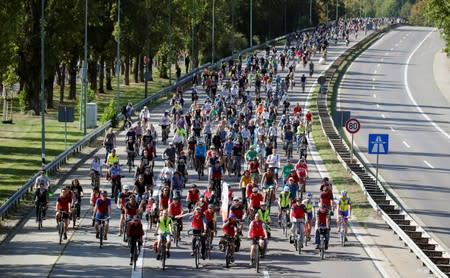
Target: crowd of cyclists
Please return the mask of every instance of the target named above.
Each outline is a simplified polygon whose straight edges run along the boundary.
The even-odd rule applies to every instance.
[[[188,230],[192,235],[192,256],[196,255],[199,240],[201,256],[204,260],[221,228],[223,236],[217,242],[222,252],[229,246],[232,263],[244,237],[251,240],[250,265],[254,265],[256,250],[264,258],[271,236],[273,209],[277,208],[276,216],[278,226],[286,231],[286,238],[292,243],[300,241],[300,248],[314,236],[314,242],[319,249],[320,236],[325,235],[325,249],[328,248],[332,216],[337,209],[337,229],[351,217],[351,200],[345,190],[336,199],[333,195],[333,187],[328,178],[322,180],[316,200],[309,189],[315,185],[308,184],[308,140],[312,128],[313,116],[309,110],[303,111],[299,102],[291,105],[289,96],[295,85],[295,70],[298,64],[312,76],[314,72],[312,57],[319,55],[325,59],[330,42],[345,41],[365,30],[367,22],[360,20],[342,20],[337,23],[321,24],[313,32],[297,33],[289,37],[284,48],[266,48],[265,52],[224,62],[219,69],[205,69],[201,75],[194,76],[192,88],[185,91],[180,85],[170,102],[170,109],[166,110],[157,124],[150,122],[151,111],[146,107],[139,111],[136,125],[128,125],[124,138],[118,138],[111,128],[102,142],[106,152],[104,159],[96,155],[91,163],[90,172],[93,191],[90,200],[93,223],[97,238],[107,239],[110,218],[115,205],[120,210],[119,233],[125,241],[138,243],[140,248],[143,242],[144,230],[141,220],[145,218],[156,237],[152,246],[159,261],[163,255],[170,259],[172,244],[181,240],[181,231]],[[56,220],[65,222],[65,240],[71,213],[80,218],[80,206],[83,190],[76,178],[70,185],[62,189],[56,203]],[[46,207],[49,201],[47,192],[48,182],[44,173],[36,181],[36,216],[40,207]],[[125,146],[127,163],[121,163],[117,148],[122,141]],[[127,171],[134,171],[134,183],[126,184],[121,181]],[[155,161],[164,161],[164,166],[158,174],[154,172]],[[203,192],[195,183],[204,180],[209,184]],[[102,220],[106,222],[104,234],[99,234],[99,224]],[[300,79],[303,89],[308,78],[303,74]],[[102,177],[106,178],[111,187],[107,189]],[[129,121],[134,113],[130,112],[124,121]],[[167,249],[164,255],[160,251],[163,244]],[[159,125],[162,131],[159,135],[155,125]],[[185,100],[190,93],[190,104]],[[200,86],[207,94],[200,93]]]

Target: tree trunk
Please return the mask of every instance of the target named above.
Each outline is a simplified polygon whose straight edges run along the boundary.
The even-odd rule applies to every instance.
[[[99,86],[98,93],[102,94],[106,93],[104,91],[104,81],[105,73],[104,75],[105,67],[105,61],[103,56],[101,56],[100,60],[100,64],[99,81]]]
[[[144,82],[145,81],[144,78],[144,60],[143,55],[139,55],[138,58],[139,56],[139,78],[140,82]]]
[[[57,72],[58,74],[58,83],[60,87],[60,98],[59,100],[60,104],[63,104],[64,102],[65,76],[65,69],[66,71],[65,63],[62,63]]]
[[[139,83],[140,79],[139,81],[139,70],[141,63],[140,55],[138,55],[135,57],[134,68],[134,73],[133,71],[134,77],[134,81],[135,83]]]
[[[124,84],[128,86],[129,86],[130,82],[130,56],[128,55],[126,55],[125,59],[125,63],[124,80]]]
[[[48,112],[48,109],[52,109],[54,108],[53,103],[53,97],[54,93],[53,90],[54,86],[55,76],[56,75],[52,74],[46,78],[44,83],[45,87],[45,92],[46,108],[46,112]],[[54,72],[52,70],[51,73],[53,73]]]
[[[88,62],[88,76],[90,84],[90,89],[94,91],[95,93],[97,90],[97,59]]]
[[[151,57],[148,57],[148,70],[151,74],[151,79],[149,79],[149,81],[153,81],[153,61],[154,57],[153,56],[149,56]]]
[[[113,90],[112,85],[112,69],[113,67],[112,62],[107,62],[106,65],[106,90],[110,91]]]
[[[76,100],[77,98],[76,92],[77,72],[77,62],[78,60],[77,49],[72,49],[70,56],[69,62],[67,66],[67,70],[69,75],[69,100]]]

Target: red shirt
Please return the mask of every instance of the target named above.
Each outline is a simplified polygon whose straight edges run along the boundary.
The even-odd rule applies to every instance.
[[[231,213],[229,214],[233,214],[235,215],[237,219],[241,220],[242,218],[244,213],[244,209],[243,205],[238,205],[240,206],[231,206],[230,211]]]
[[[208,204],[206,200],[202,203],[200,202],[201,201],[197,202],[197,206],[200,206],[202,209],[203,214],[208,208]]]
[[[297,185],[300,181],[300,179],[297,174],[291,173],[290,173],[287,178],[288,181],[291,177],[294,179],[294,183],[297,183]]]
[[[253,209],[258,209],[260,208],[260,204],[263,199],[263,196],[259,193],[252,193],[250,196],[251,203],[251,207],[255,208]]]
[[[305,211],[304,206],[303,204],[299,205],[296,204],[292,206],[292,210],[291,214],[292,218],[299,218],[304,219],[305,215]]]
[[[250,172],[251,173],[258,173],[259,163],[257,161],[253,160],[251,161],[250,161],[248,165],[248,169]]]
[[[188,190],[187,200],[193,202],[193,203],[197,203],[199,201],[200,197],[200,191],[196,188],[192,188]]]
[[[205,198],[206,199],[208,199],[206,200],[210,199],[213,194],[211,191],[207,191],[203,194]]]
[[[194,213],[191,225],[193,230],[202,230],[203,228],[203,218],[204,216],[203,212],[200,212],[200,213],[196,210]]]
[[[298,113],[301,113],[302,109],[301,110],[301,106],[295,106],[294,109],[294,115]]]
[[[181,214],[182,212],[182,207],[180,202],[176,203],[177,202],[173,202],[171,203],[170,203],[168,211],[169,216],[177,216]]]
[[[160,195],[160,209],[164,208],[168,208],[169,196],[170,195],[164,196],[166,195]]]
[[[107,198],[104,200],[100,198],[96,201],[97,211],[101,213],[108,213],[108,208],[111,204],[111,200],[108,198]]]
[[[121,193],[121,205],[124,206],[126,205],[128,197],[132,194],[129,192],[126,193]]]
[[[328,216],[326,212],[322,213],[321,214],[320,209],[317,213],[317,217],[318,225],[326,225],[327,216]]]
[[[228,235],[229,236],[234,237],[236,233],[235,229],[236,227],[236,223],[227,222],[224,226],[223,229],[224,235]]]
[[[128,202],[125,206],[127,215],[129,216],[133,216],[137,214],[138,209],[138,205],[136,202],[134,205],[130,202]]]
[[[69,206],[71,202],[71,197],[69,196],[66,197],[60,196],[57,201],[57,209],[63,211],[68,212],[69,210]]]
[[[250,236],[251,238],[258,237],[265,237],[263,223],[262,221],[255,221],[255,220],[251,222],[250,229]]]
[[[212,212],[208,210],[205,212],[205,216],[207,223],[209,223],[214,220],[215,213],[214,209]]]
[[[312,114],[313,113],[309,112],[305,115],[305,120],[308,122],[312,121]]]
[[[321,192],[320,199],[323,201],[321,202],[327,206],[331,206],[331,201],[332,195],[331,191],[327,191],[329,192]]]
[[[91,199],[91,203],[95,205],[97,200],[100,199],[100,193],[94,193],[93,195],[92,193]]]
[[[246,190],[246,197],[249,198],[250,198],[250,197],[252,193],[253,187],[256,187],[256,184],[255,186],[251,183],[247,185]]]

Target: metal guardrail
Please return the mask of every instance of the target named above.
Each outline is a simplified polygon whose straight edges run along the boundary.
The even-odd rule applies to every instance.
[[[331,147],[336,154],[338,159],[351,176],[360,186],[365,196],[375,211],[379,213],[392,230],[399,236],[410,249],[435,276],[440,277],[448,277],[438,266],[439,263],[435,263],[425,252],[434,252],[443,254],[443,250],[438,250],[438,244],[432,241],[431,237],[422,229],[396,200],[390,191],[380,184],[376,184],[377,189],[385,195],[385,202],[380,203],[380,196],[376,200],[371,196],[375,190],[373,186],[367,186],[361,177],[361,173],[356,171],[363,167],[356,166],[357,162],[365,167],[368,175],[375,180],[374,174],[368,168],[366,164],[361,161],[359,156],[355,156],[353,164],[349,164],[349,160],[346,157],[350,149],[341,138],[336,138],[339,133],[334,123],[331,118],[326,102],[327,95],[317,97],[317,103],[321,125]],[[329,85],[336,77],[337,73],[337,69],[346,59],[348,55],[360,50],[362,45],[364,45],[373,39],[377,39],[390,29],[395,28],[397,24],[389,26],[384,30],[378,31],[372,34],[340,55],[325,74],[328,78]],[[410,235],[406,234],[411,230],[405,229],[406,224],[402,227],[395,221],[399,221],[392,218],[390,214],[386,212],[386,206],[396,207],[399,208],[398,214],[408,218],[409,226],[415,227],[414,231],[421,233],[421,238],[425,238],[431,240],[430,245],[435,245],[435,251],[423,250],[416,244],[417,238],[413,239]],[[345,147],[347,152],[342,152],[339,148]],[[334,134],[327,132],[327,130],[332,129]]]
[[[223,61],[227,61],[244,54],[253,51],[280,41],[285,39],[297,32],[308,32],[314,30],[314,27],[308,27],[267,41],[249,48],[247,48],[227,57],[221,59],[213,64],[209,63],[200,66],[189,73],[183,76],[173,84],[142,100],[135,104],[135,109],[137,110],[150,103],[158,99],[162,96],[169,93],[174,90],[180,85],[188,82],[196,74],[206,68],[211,67],[215,68],[221,65]],[[111,126],[111,122],[110,120],[92,131],[54,159],[44,167],[47,172],[52,175],[64,164],[70,156],[81,151],[82,148],[96,140],[98,136],[102,135]],[[33,187],[35,181],[39,174],[40,173],[36,173],[21,187],[8,198],[0,207],[0,216],[2,220],[6,217],[11,209],[16,208],[24,197]]]

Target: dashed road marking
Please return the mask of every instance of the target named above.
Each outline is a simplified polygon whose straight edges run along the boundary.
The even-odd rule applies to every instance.
[[[410,146],[407,142],[403,140],[404,141],[402,141],[404,145],[408,148],[410,148]]]
[[[390,127],[391,131],[395,132],[396,130],[392,127]]]
[[[425,159],[424,162],[426,165],[432,169],[434,169],[434,165],[433,167],[429,162],[428,163]]]
[[[268,271],[264,270],[266,271],[263,271],[264,278],[270,278]]]
[[[376,71],[375,69],[374,74],[377,74],[377,70]]]
[[[386,118],[384,114],[381,114],[382,118]]]
[[[374,86],[376,85],[372,85],[372,90],[375,90],[376,87]]]
[[[377,108],[380,108],[380,105],[378,104],[376,104]]]
[[[373,94],[373,97],[376,98],[376,94]]]

